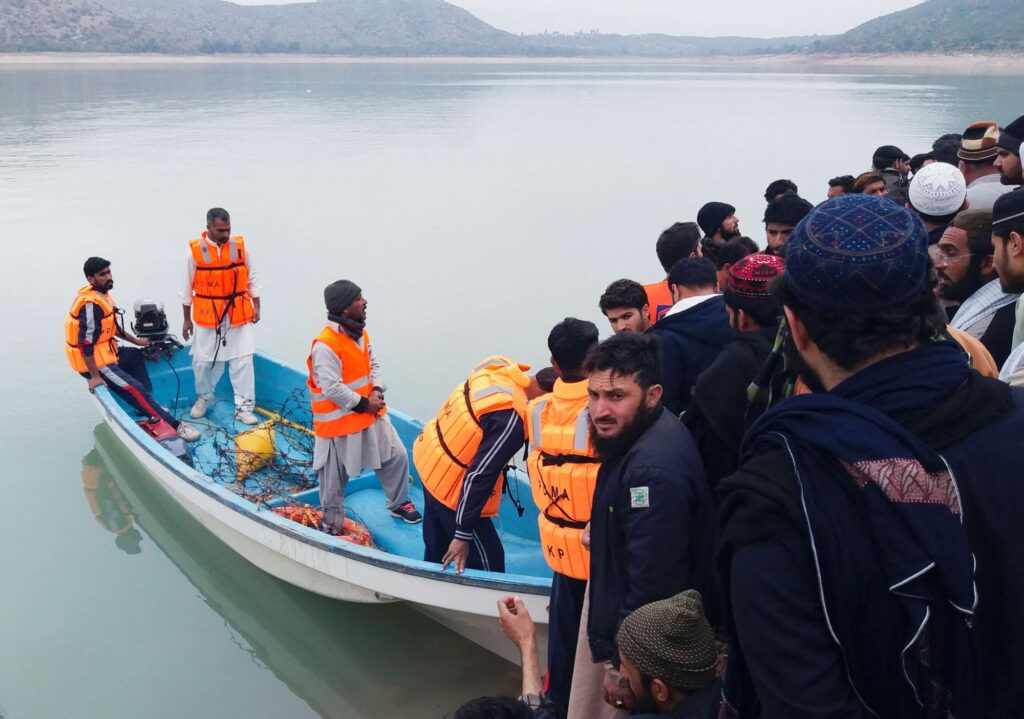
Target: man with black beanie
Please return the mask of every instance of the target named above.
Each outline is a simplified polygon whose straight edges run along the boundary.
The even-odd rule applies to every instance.
[[[715,262],[717,250],[729,239],[740,236],[739,221],[735,214],[735,208],[730,204],[719,202],[708,202],[700,209],[697,216],[697,224],[705,236],[701,241],[701,255]]]
[[[405,447],[387,416],[384,398],[385,386],[365,327],[367,303],[358,285],[348,280],[339,280],[326,287],[324,293],[328,323],[314,340],[307,362],[315,438],[313,464],[320,483],[320,500],[323,511],[322,530],[330,534],[344,535],[344,493],[349,478],[361,474],[364,469],[374,469],[383,489],[390,514],[409,523],[419,523],[422,517],[408,497],[409,462]]]
[[[766,231],[767,246],[764,253],[771,255],[783,256],[785,243],[793,229],[813,208],[812,204],[795,194],[786,194],[769,203],[765,211],[764,220]]]
[[[1024,184],[1024,173],[1022,173],[1021,156],[1021,146],[1024,141],[1024,114],[1004,128],[1000,128],[999,137],[997,141],[998,148],[994,166],[999,168],[1001,182],[1005,185],[1017,185]]]

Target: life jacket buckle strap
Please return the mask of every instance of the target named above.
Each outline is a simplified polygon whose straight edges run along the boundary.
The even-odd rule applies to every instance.
[[[563,517],[554,517],[549,512],[550,507],[543,512],[545,518],[552,523],[562,528],[568,529],[583,530],[586,526],[587,522],[581,522]]]
[[[598,458],[574,454],[551,454],[540,450],[541,466],[562,466],[568,464],[597,464],[601,462]]]
[[[469,415],[472,420],[477,426],[483,428],[479,420],[479,419],[474,411],[470,397],[470,383],[468,379],[464,384],[463,389],[463,394],[466,407]]]

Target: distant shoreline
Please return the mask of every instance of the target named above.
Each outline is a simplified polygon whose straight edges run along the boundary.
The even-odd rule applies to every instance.
[[[669,64],[722,67],[728,66],[786,70],[878,71],[882,70],[920,73],[998,75],[1024,75],[1024,54],[877,54],[867,55],[789,54],[757,56],[663,57],[589,57],[583,56],[561,57],[511,56],[474,57],[466,56],[384,57],[295,54],[234,54],[198,55],[131,54],[51,52],[47,53],[0,53],[0,67],[91,64],[106,65],[168,65],[209,64],[457,64],[531,65],[544,64],[631,64],[646,65]]]

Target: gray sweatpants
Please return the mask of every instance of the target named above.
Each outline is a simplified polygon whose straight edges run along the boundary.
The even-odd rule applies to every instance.
[[[341,455],[333,441],[328,449],[327,461],[318,471],[321,507],[323,511],[323,530],[330,533],[337,533],[342,530],[344,519],[344,496],[349,477],[341,460]],[[391,457],[384,461],[379,469],[374,470],[386,497],[386,510],[393,510],[408,501],[408,488],[409,466],[407,454],[403,448],[396,447]]]

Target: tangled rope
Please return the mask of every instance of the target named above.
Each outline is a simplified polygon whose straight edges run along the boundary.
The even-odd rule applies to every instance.
[[[273,428],[276,451],[263,466],[239,476],[239,451],[236,445],[237,432],[210,422],[199,422],[204,428],[204,451],[196,452],[195,463],[196,469],[249,501],[259,504],[280,503],[299,506],[303,503],[293,498],[293,494],[318,486],[312,466],[313,460],[314,436],[303,421],[310,416],[308,403],[301,390],[296,390],[279,403],[263,403],[258,411],[267,417],[267,425]],[[231,403],[231,400],[220,400],[216,404]]]
[[[246,462],[246,458],[236,445],[237,432],[208,421],[192,421],[204,428],[203,450],[194,457],[195,468],[248,501],[270,508],[278,515],[312,528],[322,529],[322,512],[293,495],[317,487],[318,481],[312,466],[315,437],[310,428],[312,418],[308,400],[302,389],[291,392],[281,403],[263,402],[255,410],[267,420],[264,424],[251,427],[248,432],[264,426],[272,427],[276,453],[258,468],[239,473],[239,465]],[[345,540],[365,546],[373,546],[370,534],[358,514],[345,507]],[[227,403],[234,412],[232,400],[218,400],[211,408]]]

